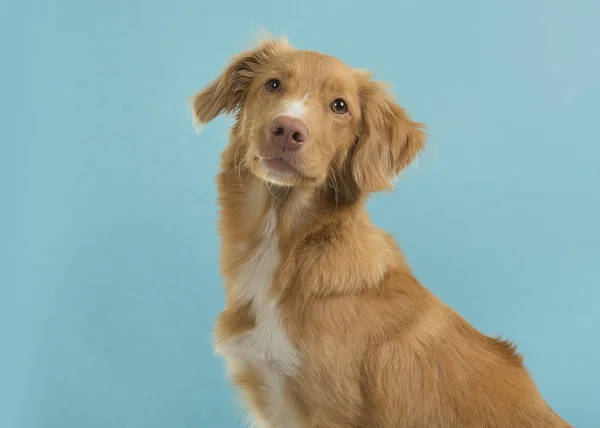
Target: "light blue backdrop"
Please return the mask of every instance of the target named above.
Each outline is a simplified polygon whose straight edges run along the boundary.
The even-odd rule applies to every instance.
[[[379,78],[391,82],[401,103],[431,130],[428,149],[391,195],[379,195],[369,206],[375,222],[397,235],[420,280],[482,331],[515,339],[548,403],[578,427],[600,427],[600,189],[600,140],[598,130],[600,87],[600,2],[592,0],[434,1],[210,1],[21,1],[1,6],[2,110],[1,148],[2,230],[0,309],[0,425],[4,428],[91,428],[238,427],[242,421],[219,361],[211,352],[211,328],[224,300],[219,272],[214,179],[229,120],[220,119],[195,136],[184,100],[214,77],[259,24],[276,34],[286,31],[295,45],[335,54],[355,67],[375,69]]]

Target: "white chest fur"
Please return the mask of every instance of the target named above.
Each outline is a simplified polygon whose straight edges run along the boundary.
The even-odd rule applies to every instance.
[[[256,321],[254,329],[217,343],[217,352],[225,357],[229,370],[233,375],[241,367],[249,365],[261,373],[269,399],[268,414],[263,416],[268,422],[263,426],[274,427],[295,427],[286,409],[284,384],[286,377],[293,377],[298,371],[299,357],[282,326],[280,311],[276,303],[269,294],[280,259],[275,211],[270,209],[265,222],[262,240],[246,263],[241,266],[232,286],[241,303],[249,303]]]

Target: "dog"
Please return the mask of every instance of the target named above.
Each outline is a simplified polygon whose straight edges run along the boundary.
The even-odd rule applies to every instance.
[[[285,38],[265,37],[230,62],[220,76],[193,97],[191,102],[196,125],[206,124],[222,113],[235,115],[229,143],[223,152],[218,184],[220,210],[221,268],[226,288],[226,306],[215,327],[215,350],[223,357],[231,380],[238,388],[256,426],[263,428],[540,427],[569,427],[542,398],[513,344],[483,335],[416,281],[393,237],[373,225],[366,211],[366,200],[374,192],[390,189],[396,177],[422,151],[426,137],[423,124],[413,121],[382,83],[375,81],[369,72],[352,68],[330,55],[295,49]]]

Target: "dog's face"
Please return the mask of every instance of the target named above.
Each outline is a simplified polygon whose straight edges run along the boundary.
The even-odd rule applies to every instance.
[[[355,142],[360,122],[360,101],[354,72],[336,59],[312,52],[289,50],[278,55],[260,69],[249,88],[246,101],[240,115],[240,124],[249,144],[246,160],[254,173],[265,180],[281,185],[292,186],[303,183],[319,185],[325,181],[330,165],[343,161],[343,156]]]
[[[244,152],[240,159],[259,179],[281,186],[338,186],[340,181],[344,181],[344,188],[352,187],[363,192],[377,191],[389,187],[391,181],[416,155],[423,145],[424,135],[420,125],[410,120],[402,108],[393,102],[380,84],[371,80],[366,72],[353,69],[333,57],[314,52],[296,50],[285,42],[271,41],[262,42],[258,47],[235,58],[219,78],[194,97],[194,112],[198,122],[208,122],[222,112],[237,112],[237,129],[244,145]]]

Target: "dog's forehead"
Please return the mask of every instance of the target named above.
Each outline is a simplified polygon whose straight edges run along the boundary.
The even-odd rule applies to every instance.
[[[320,87],[331,87],[335,89],[354,81],[356,70],[347,65],[339,59],[332,56],[312,51],[299,50],[294,51],[283,57],[278,61],[277,65],[288,77],[298,81],[306,81],[306,83],[317,85]]]

